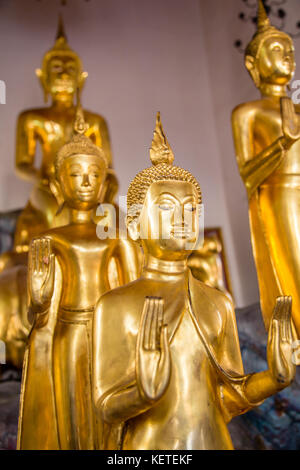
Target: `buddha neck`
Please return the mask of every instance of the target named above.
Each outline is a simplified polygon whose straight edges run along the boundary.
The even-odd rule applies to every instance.
[[[265,97],[276,97],[281,98],[279,97],[287,96],[287,86],[285,85],[278,85],[266,83],[262,83],[259,88],[262,96]]]
[[[187,259],[181,260],[165,260],[159,259],[149,254],[147,254],[145,258],[145,263],[143,269],[142,276],[151,279],[167,281],[170,280],[177,280],[184,279],[188,271],[187,263]]]
[[[63,109],[72,108],[74,105],[74,98],[73,94],[58,94],[53,96],[52,97],[52,107],[56,109]]]
[[[71,209],[71,224],[84,224],[91,223],[92,221],[93,214],[93,210],[88,210],[84,211],[84,210]]]

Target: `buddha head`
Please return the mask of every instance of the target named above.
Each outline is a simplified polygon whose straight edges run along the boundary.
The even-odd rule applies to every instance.
[[[77,90],[81,90],[87,77],[87,72],[82,72],[82,63],[77,53],[72,50],[68,44],[63,25],[62,19],[60,16],[56,40],[54,46],[44,55],[41,69],[36,69],[36,74],[40,80],[43,89],[46,103],[49,94],[53,97],[62,101],[74,96]]]
[[[287,85],[292,79],[295,69],[295,65],[294,48],[292,40],[290,36],[271,25],[262,0],[258,0],[258,8],[257,31],[248,45],[245,52],[245,65],[253,80],[257,88],[260,88],[262,84],[280,85],[281,86]]]
[[[174,156],[163,130],[159,112],[158,114],[150,154],[152,166],[138,173],[130,185],[127,194],[127,225],[130,237],[134,239],[140,239],[144,250],[149,254],[157,258],[174,260],[186,258],[197,244],[199,229],[199,213],[201,201],[201,192],[199,184],[190,172],[179,167],[173,165]]]
[[[55,163],[55,179],[51,181],[51,189],[57,200],[60,212],[65,203],[70,209],[85,210],[90,210],[96,207],[102,200],[108,168],[108,164],[104,153],[102,149],[94,144],[89,138],[84,135],[88,127],[85,123],[81,106],[79,105],[77,109],[76,118],[74,126],[74,135],[71,141],[64,145],[58,152]]]

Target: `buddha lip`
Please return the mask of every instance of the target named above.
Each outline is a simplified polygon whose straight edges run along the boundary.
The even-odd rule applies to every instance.
[[[171,235],[176,238],[190,238],[192,235],[192,233],[193,232],[182,229],[175,229],[171,230]]]
[[[93,193],[93,191],[91,190],[87,190],[89,191],[79,191],[77,192],[81,195],[89,195]]]

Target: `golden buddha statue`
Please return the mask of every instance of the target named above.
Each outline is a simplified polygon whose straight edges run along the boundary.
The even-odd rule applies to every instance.
[[[31,181],[34,185],[27,205],[18,220],[15,236],[15,252],[28,251],[29,243],[33,236],[37,236],[43,231],[55,226],[63,225],[69,221],[68,213],[64,211],[57,215],[57,203],[50,189],[50,183],[55,171],[54,166],[55,156],[60,147],[70,140],[76,109],[74,102],[77,90],[81,90],[88,74],[82,70],[82,64],[78,54],[71,49],[68,43],[61,18],[60,17],[55,44],[44,56],[41,69],[37,69],[36,73],[41,82],[46,103],[50,94],[53,103],[47,108],[30,109],[21,113],[18,119],[17,128],[16,155],[16,171],[21,178]],[[86,135],[98,146],[103,147],[110,169],[112,166],[112,159],[109,135],[105,119],[97,114],[85,111],[84,115],[89,127]],[[117,190],[117,181],[111,170],[107,176],[111,185],[107,190],[106,200],[111,203]],[[41,168],[36,168],[36,147],[40,144],[42,155]]]
[[[249,203],[249,212],[252,244],[259,284],[262,311],[266,328],[268,328],[272,317],[272,307],[274,298],[280,295],[291,295],[293,299],[293,320],[299,336],[300,332],[300,241],[299,237],[300,221],[298,214],[300,199],[300,131],[299,106],[295,106],[287,96],[287,88],[295,69],[294,49],[291,37],[271,25],[261,0],[259,0],[257,31],[247,48],[245,54],[245,64],[256,86],[261,91],[261,99],[240,105],[233,111],[232,118],[233,133],[237,160],[241,176],[246,186]]]
[[[93,327],[93,397],[99,420],[103,420],[102,449],[144,450],[213,449],[232,449],[232,442],[226,425],[233,416],[243,413],[260,403],[267,397],[288,386],[294,377],[295,367],[292,362],[291,297],[280,297],[277,301],[270,327],[268,343],[268,371],[244,375],[234,310],[231,302],[223,293],[204,284],[193,277],[187,265],[187,259],[196,243],[199,229],[199,205],[202,196],[199,185],[191,173],[172,164],[174,157],[158,118],[150,155],[153,166],[138,173],[130,185],[127,198],[128,206],[127,224],[132,238],[140,238],[145,255],[145,264],[140,279],[111,291],[102,296],[96,306]]]
[[[44,56],[41,69],[36,70],[43,88],[46,102],[49,94],[52,100],[50,107],[29,110],[22,112],[18,119],[16,150],[16,169],[20,176],[34,183],[28,204],[18,218],[13,250],[0,255],[0,340],[5,341],[7,348],[7,361],[21,368],[25,345],[30,328],[27,318],[26,275],[28,249],[31,238],[50,228],[68,223],[69,219],[69,210],[62,205],[59,209],[54,187],[50,188],[55,171],[54,166],[55,156],[59,148],[71,138],[76,108],[74,102],[76,91],[82,89],[87,75],[82,69],[82,63],[77,53],[72,50],[68,44],[61,17],[60,19],[55,44]],[[118,183],[112,167],[112,159],[109,135],[106,122],[102,116],[84,110],[84,117],[89,126],[85,134],[98,146],[102,146],[108,163],[108,170],[101,202],[112,202],[118,189]],[[41,168],[36,167],[36,153],[37,145],[41,147],[42,157]]]
[[[209,286],[217,289],[226,294],[232,301],[232,297],[229,291],[225,286],[222,261],[220,257],[223,249],[221,242],[217,235],[209,234],[204,237],[203,244],[192,252],[188,259],[188,266],[192,272],[193,276],[197,279],[203,282]]]
[[[134,244],[124,239],[99,239],[93,217],[95,208],[102,199],[109,160],[102,149],[95,145],[84,133],[86,129],[80,108],[75,125],[76,136],[59,150],[55,165],[56,178],[54,182],[56,196],[71,210],[71,222],[67,225],[51,229],[32,241],[29,256],[29,288],[30,304],[29,313],[33,323],[25,355],[20,404],[18,447],[22,449],[95,449],[98,445],[100,425],[93,411],[91,380],[91,330],[94,306],[99,296],[110,289],[110,262],[114,258],[114,266],[120,285],[138,277],[138,254]]]

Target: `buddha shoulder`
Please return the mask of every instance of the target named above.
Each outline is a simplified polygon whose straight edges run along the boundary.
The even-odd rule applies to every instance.
[[[227,311],[234,311],[234,307],[230,299],[221,291],[206,284],[192,276],[192,287],[195,294],[203,299],[203,295],[210,304],[215,306],[217,311],[218,310],[221,314],[223,318]]]
[[[91,125],[97,124],[101,126],[106,126],[107,128],[107,122],[105,118],[103,116],[96,113],[94,113],[88,110],[84,110],[84,112],[85,120]]]
[[[257,100],[249,102],[240,104],[233,109],[232,114],[232,123],[241,122],[252,119],[255,117],[256,113],[264,109],[265,105],[264,100]]]
[[[35,127],[39,125],[43,122],[49,120],[49,112],[48,108],[33,108],[35,109],[30,109],[22,111],[18,116],[18,125],[21,126],[25,127],[29,126],[33,126]]]

